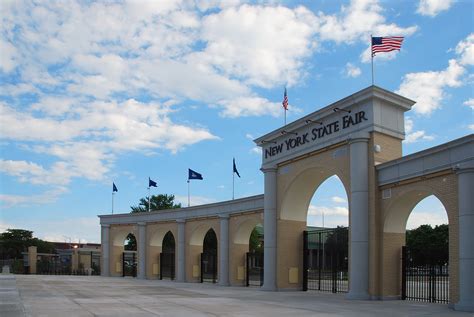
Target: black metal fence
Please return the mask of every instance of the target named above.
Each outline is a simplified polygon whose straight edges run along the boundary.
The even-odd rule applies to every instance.
[[[3,259],[5,260],[0,260],[0,273],[2,272],[4,267],[8,267],[10,273],[15,274],[28,274],[29,270],[28,263],[21,259]]]
[[[159,257],[160,269],[160,280],[164,280],[162,279],[165,278],[173,280],[175,279],[175,253],[160,253]]]
[[[263,258],[263,253],[246,253],[246,286],[263,286],[263,277],[264,267],[263,263],[264,256]]]
[[[430,262],[429,259],[417,256],[416,252],[406,247],[402,247],[402,299],[407,300],[441,303],[449,303],[449,266],[447,262],[443,264]]]
[[[334,229],[330,229],[310,231],[304,231],[303,238],[304,245],[303,256],[303,290],[316,290],[336,293],[339,292],[348,292],[348,228],[339,227]]]
[[[205,253],[201,253],[200,262],[200,268],[201,272],[200,277],[200,281],[201,283],[205,282],[209,282],[216,283],[217,279],[217,256],[214,254]]]
[[[122,261],[122,271],[123,277],[128,276],[136,277],[137,273],[137,263],[136,252],[134,251],[125,251],[127,252],[123,252]]]

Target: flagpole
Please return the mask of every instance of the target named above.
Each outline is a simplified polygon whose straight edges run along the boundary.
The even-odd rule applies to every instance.
[[[150,212],[150,187],[148,187],[148,212]]]
[[[233,170],[233,180],[232,195],[232,200],[234,200],[234,189],[235,177],[235,173]]]
[[[188,184],[188,207],[190,207],[190,183],[189,178],[187,182]]]
[[[371,33],[371,41],[370,39],[371,47],[370,51],[371,57],[371,65],[372,81],[372,85],[374,85],[374,72],[373,57],[374,57],[373,54],[373,37]]]
[[[287,109],[284,108],[284,124],[286,127],[287,117]]]
[[[114,192],[112,192],[112,215],[114,212]]]

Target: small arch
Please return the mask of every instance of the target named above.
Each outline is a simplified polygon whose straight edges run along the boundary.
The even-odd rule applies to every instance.
[[[115,233],[114,236],[112,243],[115,246],[119,246],[123,247],[124,246],[124,242],[127,237],[129,234],[133,234],[133,230],[122,230]]]
[[[161,247],[165,236],[168,232],[171,232],[167,229],[163,228],[159,228],[151,234],[149,241],[149,245],[152,246],[157,247]]]
[[[175,240],[174,236],[171,231],[168,231],[164,236],[162,240],[162,252],[165,253],[174,253],[175,251]]]
[[[134,234],[133,233],[129,233],[124,240],[123,244],[124,246],[124,250],[129,251],[137,251],[137,240]]]
[[[258,220],[254,219],[247,219],[240,224],[234,236],[233,243],[236,244],[248,244],[249,242],[249,238],[252,232],[257,225],[261,225],[261,224]]]
[[[189,245],[199,246],[203,246],[204,238],[206,234],[212,228],[214,232],[214,229],[209,225],[205,224],[202,224],[196,228],[191,235],[189,242]]]
[[[207,232],[203,240],[203,253],[210,254],[217,254],[217,246],[218,242],[217,240],[217,236],[214,230],[212,228],[207,231]]]
[[[321,184],[334,175],[340,180],[344,187],[347,197],[348,195],[348,187],[343,180],[343,178],[338,171],[329,169],[325,167],[314,167],[302,171],[291,183],[284,194],[284,196],[280,213],[280,218],[284,220],[290,220],[306,222],[311,199]]]
[[[393,202],[389,208],[384,223],[384,232],[389,233],[405,233],[408,219],[414,208],[423,200],[429,196],[434,196],[441,204],[447,212],[446,204],[443,201],[441,197],[430,188],[421,186],[402,193],[396,197],[392,198]],[[451,222],[449,218],[449,213],[447,213],[448,218],[448,222]]]

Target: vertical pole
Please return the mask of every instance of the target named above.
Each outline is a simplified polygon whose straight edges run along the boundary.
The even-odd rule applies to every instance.
[[[373,43],[372,33],[371,35],[371,41],[370,39],[371,47],[370,51],[371,57],[371,65],[372,81],[372,85],[374,85],[374,74],[373,57],[373,49],[372,45],[373,47],[372,41]]]
[[[402,249],[402,295],[401,299],[405,301],[407,296],[406,292],[407,286],[406,288],[407,275],[406,277],[407,271],[406,273],[407,257],[407,251],[406,246],[403,246]]]
[[[114,212],[114,192],[112,192],[112,215]]]
[[[232,185],[233,183],[232,190],[232,200],[234,200],[234,187],[235,177],[235,173],[233,170],[233,180]]]
[[[188,184],[188,207],[190,207],[190,183],[189,178],[187,182]]]
[[[148,212],[150,212],[150,187],[148,187]]]
[[[284,108],[284,124],[286,127],[287,117],[287,110],[288,109]]]
[[[308,232],[304,230],[303,235],[303,291],[307,291],[308,289],[308,252]]]

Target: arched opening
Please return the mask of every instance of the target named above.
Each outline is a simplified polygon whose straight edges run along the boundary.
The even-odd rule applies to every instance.
[[[252,266],[258,268],[263,272],[263,234],[262,215],[258,213],[239,218],[231,219],[230,227],[235,229],[231,230],[231,234],[229,258],[229,263],[230,281],[231,285],[245,286],[256,285],[260,285],[260,276],[257,271],[255,277],[254,274],[248,274],[253,272]],[[262,261],[256,260],[249,260],[248,257],[261,257]],[[249,282],[249,276],[251,281]]]
[[[123,241],[123,245],[122,266],[122,273],[124,277],[129,276],[136,277],[137,273],[137,239],[133,233],[128,233]]]
[[[248,245],[248,251],[246,255],[246,286],[263,286],[263,278],[264,270],[263,261],[264,257],[263,253],[264,249],[264,234],[263,227],[260,223],[253,228],[250,234]]]
[[[214,230],[211,227],[207,232],[204,237],[203,242],[203,250],[201,256],[201,282],[209,282],[216,283],[217,279],[217,252],[218,245],[217,240],[217,236]]]
[[[421,194],[417,195],[420,199],[416,206],[412,209],[406,222],[405,246],[402,253],[402,299],[432,302],[449,302],[449,229],[447,212],[442,203],[435,195],[426,196]]]
[[[173,280],[175,277],[175,241],[174,236],[171,231],[168,231],[163,238],[162,243],[162,251],[160,254],[160,279],[169,279]]]
[[[349,284],[348,277],[348,262],[349,258],[348,245],[349,232],[348,227],[349,220],[348,199],[346,191],[342,182],[337,175],[333,175],[325,179],[315,190],[308,209],[307,216],[307,227],[305,233],[304,250],[304,289],[323,291],[336,293],[339,292],[347,292]]]

